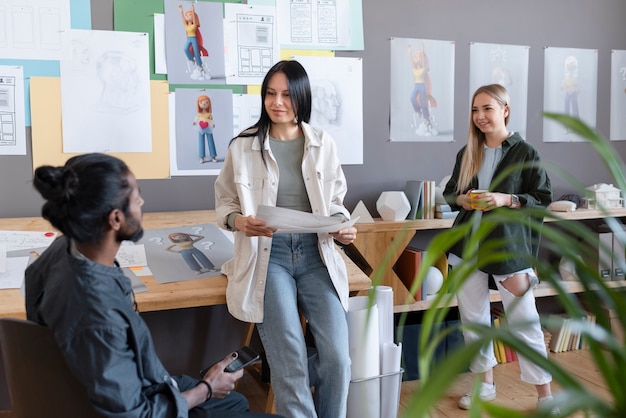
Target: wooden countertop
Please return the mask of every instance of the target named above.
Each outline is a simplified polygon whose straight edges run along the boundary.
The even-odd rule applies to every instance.
[[[140,276],[139,278],[147,287],[149,291],[136,294],[136,300],[140,311],[145,312],[194,307],[207,306],[226,303],[225,295],[227,282],[225,275],[163,284],[159,284],[152,276]],[[210,210],[194,211],[144,213],[143,224],[145,229],[157,229],[208,223],[215,223],[216,218],[215,211]],[[0,294],[0,317],[8,317],[25,318],[25,303],[23,295],[19,289],[1,289]],[[46,220],[39,217],[27,217],[25,218],[0,218],[0,230],[37,231],[54,230]],[[350,292],[356,292],[366,290],[371,286],[371,281],[342,251],[349,274]]]

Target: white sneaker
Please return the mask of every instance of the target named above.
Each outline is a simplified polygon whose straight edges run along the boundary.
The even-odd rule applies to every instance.
[[[496,385],[487,383],[481,383],[477,396],[483,401],[491,401],[496,399]],[[459,409],[469,410],[471,407],[473,391],[471,391],[462,396],[459,400],[458,405]]]

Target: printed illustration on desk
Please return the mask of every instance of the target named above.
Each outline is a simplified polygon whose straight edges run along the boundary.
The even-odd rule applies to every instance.
[[[234,248],[232,243],[221,230],[212,224],[201,224],[189,226],[164,229],[146,230],[145,234],[140,243],[145,245],[146,255],[150,269],[158,283],[176,282],[221,275],[220,271],[222,264],[233,256]]]

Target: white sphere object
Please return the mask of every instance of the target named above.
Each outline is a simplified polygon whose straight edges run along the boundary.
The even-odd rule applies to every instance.
[[[433,266],[430,266],[427,272],[423,282],[423,288],[422,293],[426,295],[433,295],[437,293],[441,288],[443,284],[443,275],[441,271],[437,268]]]
[[[376,203],[376,207],[383,220],[388,221],[397,221],[404,220],[409,213],[411,208],[409,200],[403,191],[386,191],[381,194]]]

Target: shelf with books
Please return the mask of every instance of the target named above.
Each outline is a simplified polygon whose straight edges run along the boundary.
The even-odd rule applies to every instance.
[[[385,221],[378,218],[372,223],[355,224],[358,231],[354,245],[354,249],[369,265],[373,269],[370,278],[380,277],[382,285],[391,286],[394,291],[394,303],[398,312],[427,309],[430,305],[429,301],[410,302],[413,298],[394,270],[394,266],[415,235],[421,231],[428,231],[446,229],[451,228],[455,219],[427,219],[392,221]],[[546,222],[565,221],[582,221],[602,219],[607,217],[626,218],[626,207],[605,211],[581,209],[571,212],[554,212],[554,218],[546,219]],[[541,286],[536,292],[536,297],[542,297],[545,291]],[[572,292],[576,292],[576,285],[572,285]],[[554,295],[554,290],[546,292]]]
[[[423,300],[394,306],[394,310],[396,313],[416,311],[420,311],[428,309],[432,306],[432,300]],[[555,296],[558,292],[549,283],[543,282],[538,285],[534,292],[536,298]],[[561,283],[568,293],[580,293],[585,290],[579,282],[573,281],[563,281]],[[616,281],[607,281],[606,286],[613,288],[626,288],[626,280],[620,280]],[[499,292],[495,290],[490,290],[490,302],[500,302],[501,298]],[[449,306],[457,306],[456,298],[451,299]]]

